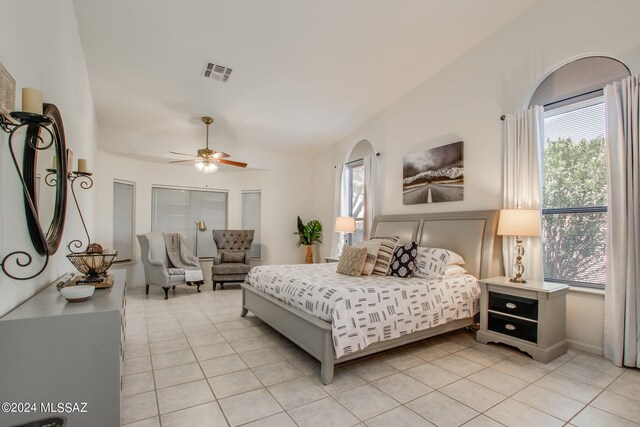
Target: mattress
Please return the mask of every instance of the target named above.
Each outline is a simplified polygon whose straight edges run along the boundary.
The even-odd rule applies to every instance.
[[[352,277],[336,273],[336,263],[321,264],[275,265],[254,267],[249,273],[245,282],[261,291],[309,314],[331,323],[336,358],[361,350],[373,343],[391,339],[444,324],[454,320],[469,318],[478,313],[480,290],[477,279],[470,275],[449,276],[440,280],[431,280],[414,277],[402,278],[387,276],[368,276]]]

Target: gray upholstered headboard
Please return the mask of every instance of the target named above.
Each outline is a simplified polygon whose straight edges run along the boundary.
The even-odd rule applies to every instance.
[[[421,247],[435,247],[449,249],[461,255],[465,260],[465,269],[471,274],[479,278],[484,278],[502,275],[503,268],[502,261],[501,238],[496,235],[499,213],[495,210],[398,215],[383,215],[375,218],[371,230],[371,236],[399,236],[402,244],[415,240]]]

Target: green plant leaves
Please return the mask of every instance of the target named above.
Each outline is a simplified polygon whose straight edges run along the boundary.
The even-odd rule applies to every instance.
[[[308,222],[305,226],[301,219],[298,215],[297,220],[297,227],[298,231],[293,234],[299,235],[299,240],[297,246],[306,245],[311,245],[315,243],[322,243],[321,239],[322,235],[322,227],[321,223],[317,220],[312,220]]]

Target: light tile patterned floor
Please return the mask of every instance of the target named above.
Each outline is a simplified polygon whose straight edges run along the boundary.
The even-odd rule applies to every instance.
[[[619,368],[603,358],[571,350],[565,355],[548,364],[542,364],[509,347],[476,343],[472,332],[456,332],[345,365],[336,369],[334,382],[326,387],[319,381],[319,363],[255,317],[240,318],[241,295],[238,286],[212,292],[210,285],[199,295],[192,288],[178,287],[166,302],[157,287],[147,297],[140,288],[128,289],[125,358],[122,400],[122,424],[129,427],[176,426],[303,426],[500,426],[633,426],[640,421],[640,370]]]

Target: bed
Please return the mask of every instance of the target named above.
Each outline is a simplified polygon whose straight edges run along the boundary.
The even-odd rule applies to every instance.
[[[380,276],[354,278],[335,273],[335,264],[256,267],[252,270],[242,288],[243,317],[250,311],[319,361],[321,365],[320,379],[325,385],[332,382],[334,365],[475,324],[474,314],[477,310],[477,284],[474,279],[500,275],[502,266],[499,240],[496,236],[498,210],[430,214],[379,216],[374,219],[371,236],[400,236],[400,245],[415,240],[421,246],[447,248],[460,254],[465,260],[465,268],[470,276],[451,276],[447,285],[423,283],[425,279],[404,279]],[[410,304],[423,304],[422,317],[398,326],[397,321],[404,322],[404,316],[395,317],[396,324],[391,328],[384,324],[385,310],[403,310],[403,307],[385,305],[384,310],[370,309],[375,301],[394,301],[394,294],[403,293],[415,294],[415,298],[404,298]],[[361,321],[332,317],[324,301],[333,304],[346,304],[350,310],[357,302],[367,306]],[[429,287],[442,293],[437,299],[446,298],[454,303],[446,311],[428,310],[433,304],[435,294],[423,291]],[[325,294],[313,299],[312,291],[322,283],[345,289],[335,301],[331,301],[334,291],[324,289]],[[309,295],[306,299],[296,301],[292,294]]]

